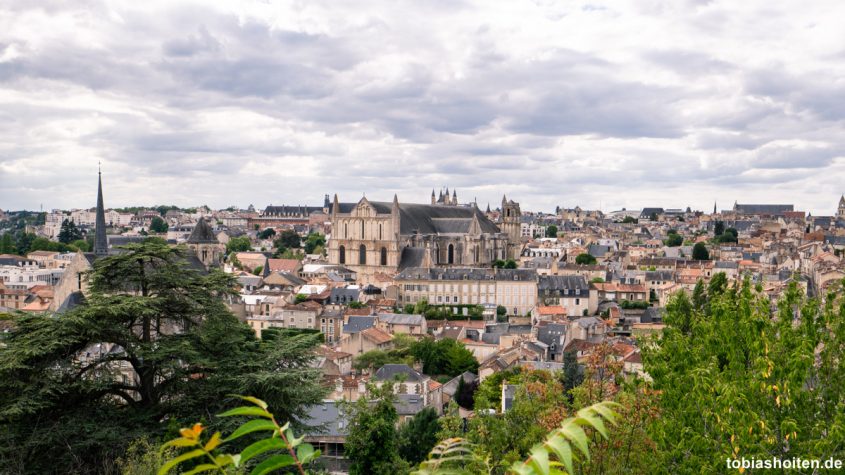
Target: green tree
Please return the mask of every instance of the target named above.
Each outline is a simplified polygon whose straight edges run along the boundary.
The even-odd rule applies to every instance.
[[[725,471],[724,459],[738,457],[765,459],[775,454],[789,458],[820,459],[845,457],[845,362],[845,308],[841,294],[827,294],[823,304],[805,298],[795,282],[789,283],[787,290],[778,300],[775,311],[765,294],[754,288],[746,279],[738,289],[730,288],[709,297],[709,304],[702,312],[685,303],[667,308],[666,325],[662,337],[643,347],[645,368],[654,379],[654,389],[661,391],[661,420],[652,430],[659,457],[655,465],[660,473],[716,473]],[[672,301],[683,299],[680,293]]]
[[[576,264],[583,265],[594,265],[597,261],[595,257],[587,253],[580,253],[576,258]]]
[[[151,232],[159,234],[168,232],[169,226],[165,220],[160,217],[152,217],[151,223],[149,228]]]
[[[707,302],[707,297],[704,283],[702,279],[699,279],[697,282],[692,295],[692,307],[697,311],[703,311]]]
[[[576,387],[580,386],[584,379],[583,369],[578,362],[576,353],[571,351],[569,352],[565,352],[563,356],[563,370],[561,373],[561,382],[564,390],[567,394]]]
[[[18,252],[18,251],[11,233],[6,231],[0,239],[0,254],[14,254]]]
[[[664,244],[669,247],[677,247],[683,245],[683,237],[674,230],[670,230],[667,235],[667,237],[664,241]]]
[[[325,236],[319,233],[310,233],[306,238],[304,242],[304,249],[307,254],[311,254],[318,253],[318,248],[322,248],[326,245],[326,241]]]
[[[60,231],[58,237],[59,242],[66,244],[69,244],[74,241],[82,239],[83,237],[81,232],[78,228],[73,220],[64,219],[62,223]]]
[[[403,461],[399,455],[397,429],[398,416],[393,401],[392,384],[383,384],[380,388],[371,384],[368,388],[367,394],[353,403],[342,403],[343,411],[349,418],[348,432],[345,445],[345,455],[351,460],[350,475],[390,475],[408,472],[407,463]]]
[[[504,265],[503,268],[508,269],[516,269],[518,266],[516,262],[512,259],[507,259],[509,260],[506,260]]]
[[[301,238],[298,233],[290,229],[286,229],[280,233],[278,238],[274,242],[274,246],[278,249],[299,249],[301,246]]]
[[[692,255],[693,260],[709,260],[710,256],[706,246],[703,242],[698,242],[693,246]]]
[[[407,462],[412,465],[418,464],[424,460],[431,449],[437,444],[438,440],[437,435],[441,428],[438,419],[438,415],[433,407],[427,407],[416,414],[409,420],[399,426],[397,437],[398,439],[398,451],[400,456]]]
[[[253,331],[229,312],[224,299],[233,293],[234,279],[216,269],[205,275],[188,266],[183,250],[152,241],[124,246],[123,253],[96,260],[89,278],[91,291],[86,303],[55,318],[33,315],[15,316],[15,330],[5,335],[0,359],[0,466],[25,466],[27,472],[64,473],[94,473],[107,461],[114,461],[131,441],[146,436],[160,438],[171,422],[178,424],[198,414],[212,414],[226,402],[229,394],[255,394],[272,403],[280,416],[296,424],[305,415],[306,407],[320,401],[327,391],[318,383],[320,371],[312,367],[313,351],[322,340],[318,334],[258,341]]]
[[[226,249],[227,253],[246,252],[251,250],[251,242],[248,236],[231,237],[226,245]]]
[[[634,217],[630,216],[626,216],[622,221],[622,223],[629,224],[634,224],[638,223],[638,219]]]
[[[717,220],[714,224],[714,236],[719,236],[723,234],[725,230],[725,226],[723,221],[719,220]]]
[[[264,230],[260,231],[257,235],[258,238],[264,240],[269,239],[276,235],[276,233],[275,229],[271,228],[265,228]]]
[[[556,238],[558,233],[558,227],[555,225],[550,225],[546,227],[545,233],[546,237],[552,238]]]
[[[80,251],[84,252],[88,252],[92,251],[90,243],[87,240],[81,239],[78,240],[74,241],[70,244]]]

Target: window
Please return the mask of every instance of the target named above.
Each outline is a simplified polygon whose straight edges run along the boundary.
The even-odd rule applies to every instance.
[[[366,249],[365,245],[361,244],[359,248],[359,265],[366,265]],[[363,227],[363,222],[362,225]]]
[[[348,238],[348,223],[344,223],[344,238]]]
[[[383,238],[383,224],[380,223],[379,226],[379,240],[382,240]]]
[[[341,245],[339,248],[339,263],[341,264],[345,264],[346,262],[345,250],[345,246]]]
[[[447,263],[449,264],[453,264],[454,262],[454,246],[451,244],[448,245],[447,256]]]
[[[361,222],[361,239],[364,239],[365,235],[365,224],[363,220]]]
[[[387,266],[387,251],[385,247],[382,247],[380,251],[380,265],[385,266]]]

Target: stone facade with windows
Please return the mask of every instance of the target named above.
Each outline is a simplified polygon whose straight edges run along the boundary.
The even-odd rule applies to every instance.
[[[411,268],[403,271],[395,278],[399,291],[399,301],[400,305],[412,304],[425,299],[430,305],[480,305],[491,304],[505,307],[509,315],[528,315],[537,304],[537,292],[538,279],[535,271],[528,269],[453,268]]]
[[[365,197],[355,203],[340,203],[336,195],[331,207],[331,235],[328,244],[328,258],[331,263],[345,266],[357,272],[359,280],[366,282],[377,273],[393,273],[412,267],[436,267],[465,266],[488,267],[496,260],[515,259],[520,255],[520,213],[518,203],[503,199],[503,216],[501,225],[494,224],[475,205],[461,206],[451,201],[447,204],[401,204],[396,196],[392,202],[372,202]]]

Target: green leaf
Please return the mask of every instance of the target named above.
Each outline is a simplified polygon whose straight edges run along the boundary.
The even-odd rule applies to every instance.
[[[292,430],[289,429],[285,431],[285,434],[291,447],[296,447],[300,445],[304,439],[304,436],[297,438],[295,436]]]
[[[260,440],[246,447],[240,454],[240,463],[244,463],[254,457],[268,451],[286,449],[286,445],[281,438],[274,437]]]
[[[164,475],[179,464],[185,461],[204,455],[205,453],[202,449],[197,449],[190,452],[185,453],[169,461],[162,466],[157,473],[159,475]]]
[[[245,416],[255,416],[264,417],[268,419],[272,419],[272,415],[266,411],[262,409],[257,407],[252,407],[244,406],[235,408],[218,415],[218,417]]]
[[[209,464],[202,464],[187,472],[185,472],[181,475],[191,475],[218,469],[217,465]]]
[[[571,445],[569,443],[562,435],[556,435],[549,440],[547,444],[551,450],[555,453],[557,457],[564,465],[568,473],[574,473],[573,464],[573,457]]]
[[[262,400],[259,399],[251,396],[237,396],[241,398],[254,404],[260,407],[265,410],[268,408],[268,404]]]
[[[576,423],[577,419],[572,423],[568,424],[561,429],[561,433],[569,440],[573,441],[577,448],[579,448],[588,461],[589,459],[589,453],[587,436],[584,430]]]
[[[295,464],[294,458],[286,454],[282,454],[273,456],[265,460],[257,466],[251,471],[250,475],[264,475],[278,469]]]
[[[178,438],[167,442],[161,446],[160,453],[163,453],[166,448],[171,447],[187,447],[196,446],[197,442],[193,440],[185,438]]]
[[[549,473],[550,470],[548,452],[542,445],[537,445],[530,450],[530,463],[535,469],[537,473],[545,475]]]
[[[271,421],[260,419],[249,421],[243,424],[224,440],[225,443],[250,433],[258,431],[271,431],[276,432],[276,425]]]
[[[297,447],[296,451],[297,457],[302,464],[310,463],[315,457],[319,455],[319,451],[315,453],[313,446],[309,444],[302,444]]]

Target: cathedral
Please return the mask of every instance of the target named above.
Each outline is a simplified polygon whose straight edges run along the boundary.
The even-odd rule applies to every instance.
[[[378,272],[395,273],[408,267],[490,267],[496,259],[516,259],[521,251],[520,238],[520,209],[518,203],[503,197],[500,225],[495,224],[473,203],[469,205],[458,205],[456,192],[442,194],[437,198],[432,190],[432,204],[401,203],[395,195],[392,202],[371,201],[364,196],[356,203],[340,203],[336,194],[330,209],[331,235],[328,245],[328,258],[330,262],[343,265],[357,272],[359,279],[366,281]]]

